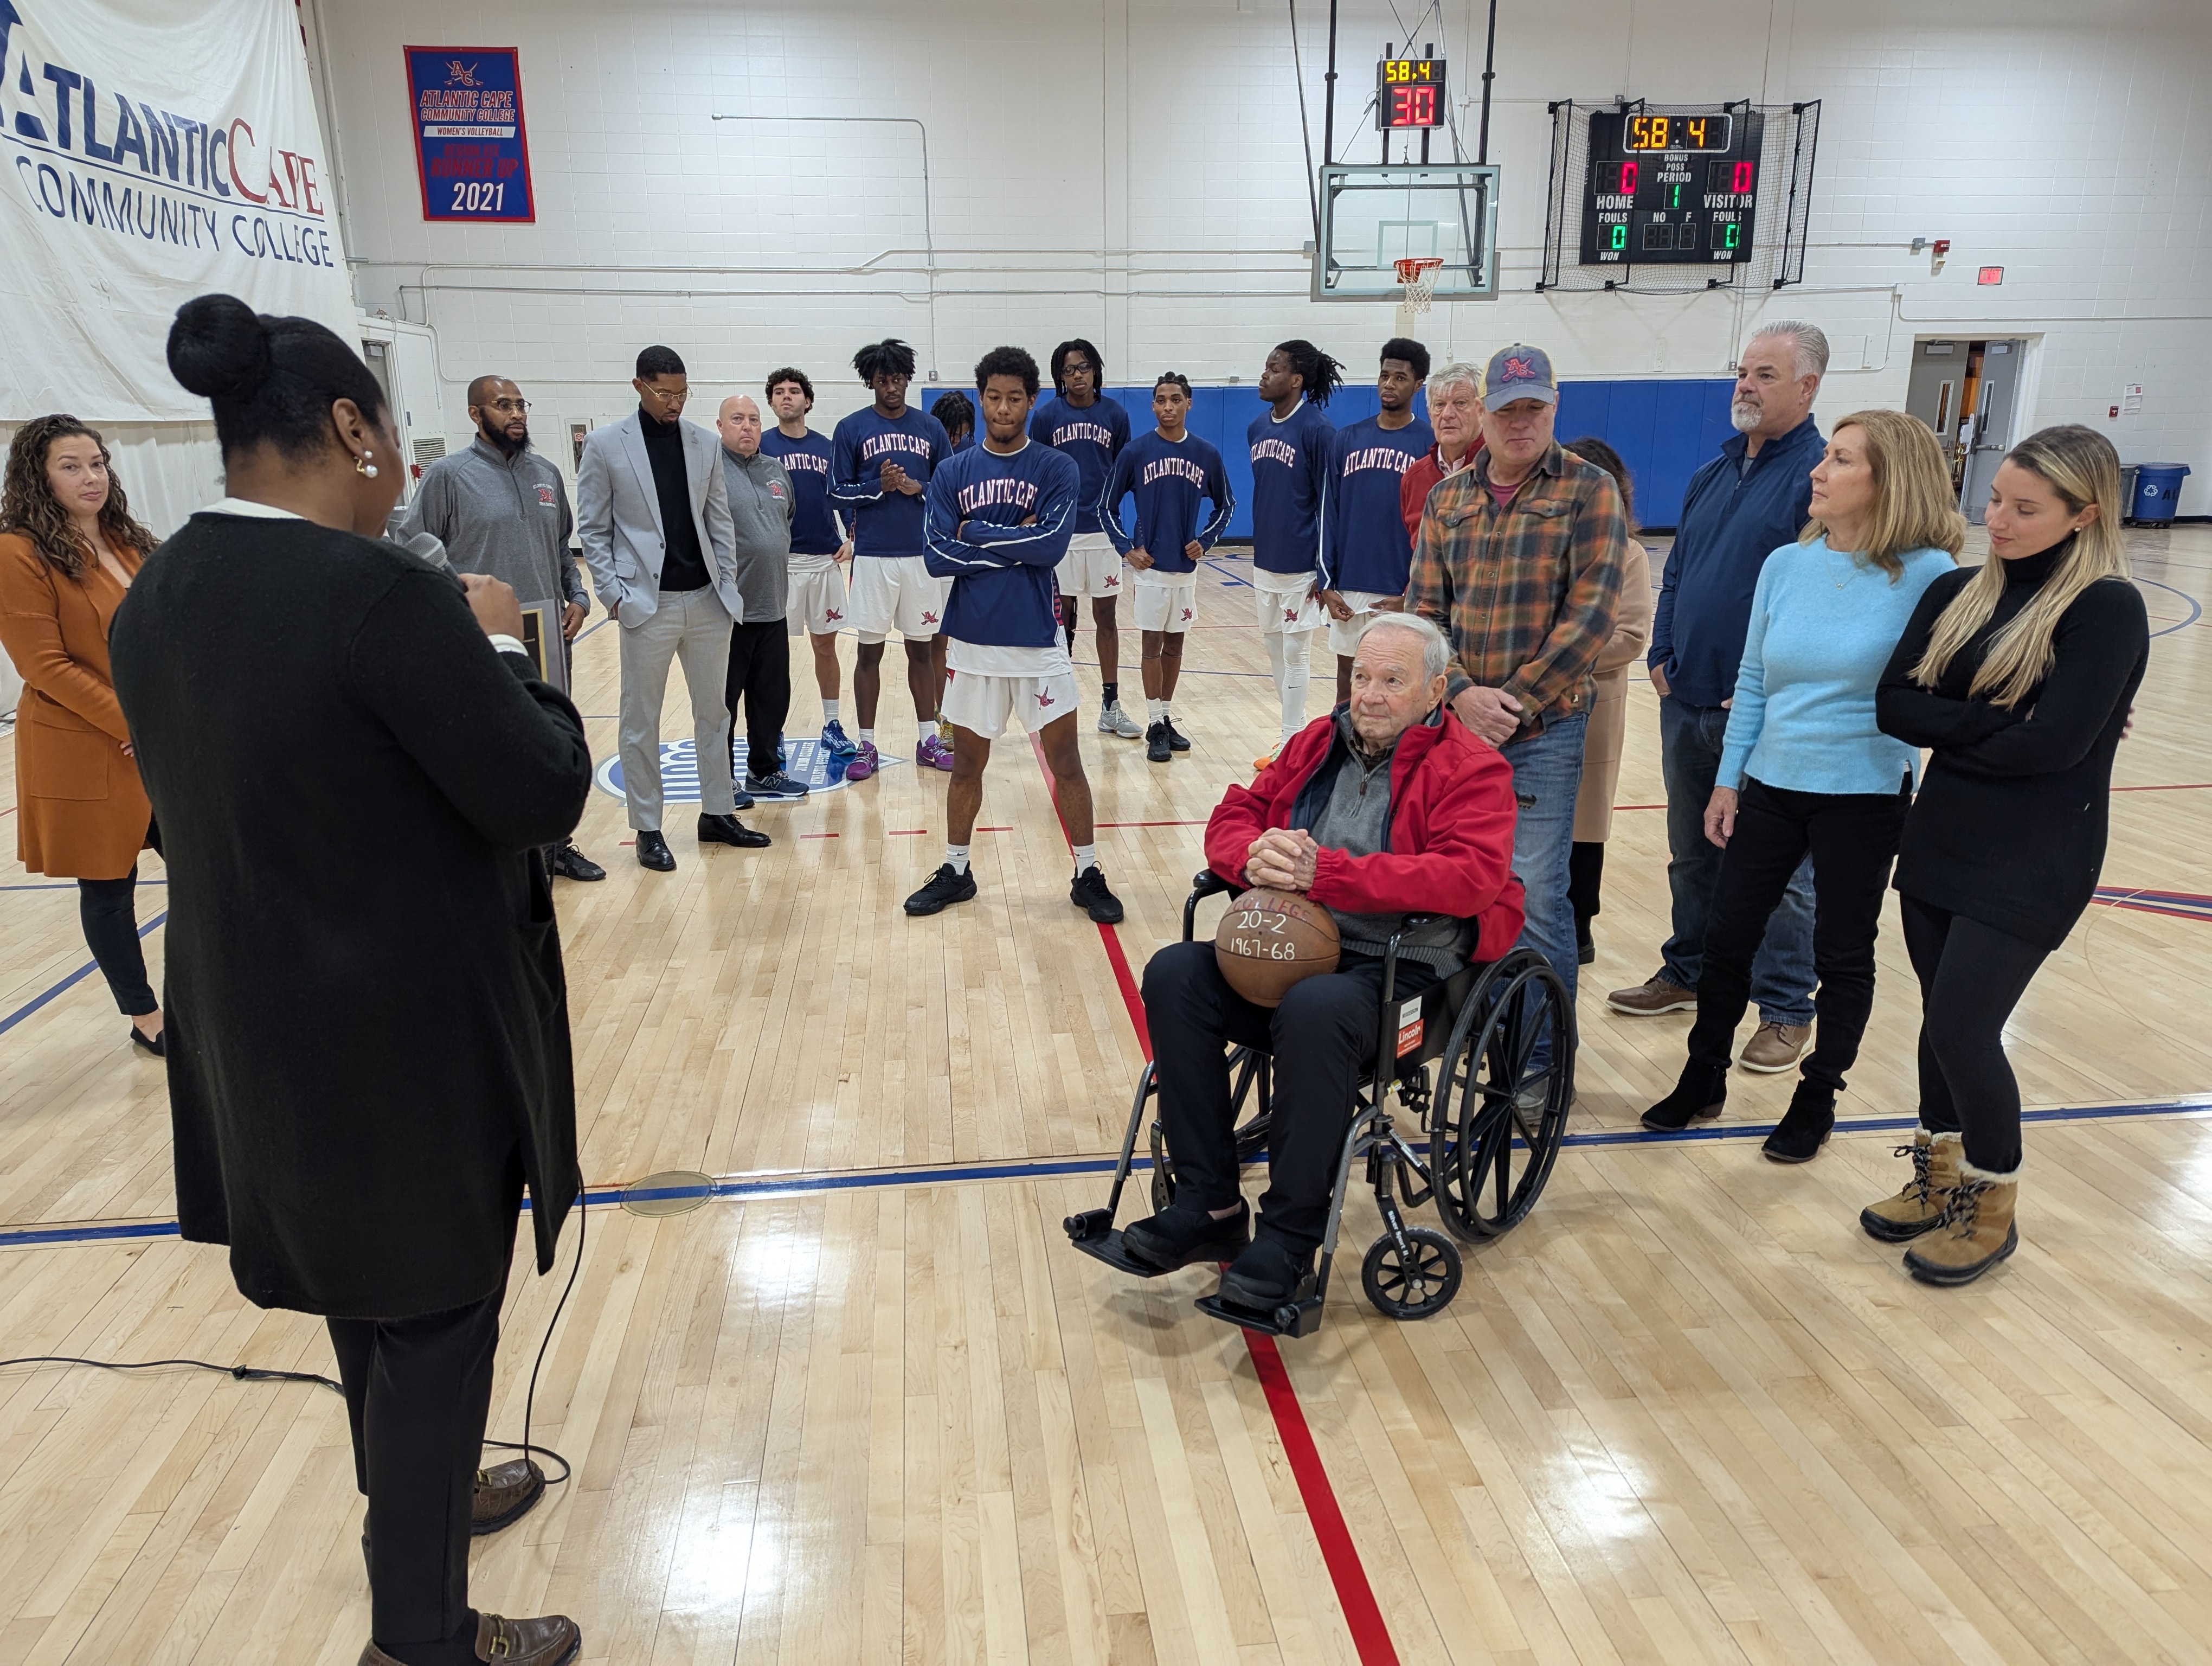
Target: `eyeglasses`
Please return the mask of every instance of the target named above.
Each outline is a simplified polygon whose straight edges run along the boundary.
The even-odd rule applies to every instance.
[[[643,390],[664,404],[680,404],[688,400],[689,386],[674,390],[668,390],[648,386]]]
[[[520,414],[527,412],[531,408],[530,401],[519,399],[501,399],[491,402],[485,408],[501,413]]]

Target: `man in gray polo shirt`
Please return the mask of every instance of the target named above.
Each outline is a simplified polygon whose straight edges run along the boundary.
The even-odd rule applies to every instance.
[[[748,756],[743,790],[756,800],[803,799],[809,789],[783,769],[782,729],[791,700],[788,630],[786,619],[794,492],[783,464],[761,449],[763,423],[757,402],[736,394],[721,402],[717,424],[735,538],[736,568],[745,621],[733,624],[726,691],[734,734],[743,703]]]
[[[545,649],[562,655],[563,683],[568,643],[573,641],[590,610],[589,593],[568,546],[574,525],[563,479],[554,464],[531,447],[526,401],[513,380],[480,375],[467,389],[468,413],[477,435],[468,447],[430,464],[395,534],[400,543],[425,532],[442,543],[453,571],[489,575],[510,585],[524,608],[561,603],[561,641]],[[569,840],[548,853],[551,873],[580,881],[600,881],[605,873]]]

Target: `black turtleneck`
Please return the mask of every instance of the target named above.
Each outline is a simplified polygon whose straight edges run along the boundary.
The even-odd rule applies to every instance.
[[[1934,689],[1923,690],[1911,677],[1945,607],[1976,577],[1971,568],[1943,575],[1923,593],[1877,689],[1877,722],[1884,733],[1933,752],[1903,836],[1894,884],[1905,894],[2052,950],[2062,943],[2094,895],[2106,843],[2108,795],[2114,755],[2148,660],[2148,617],[2140,593],[2124,579],[2094,583],[2069,606],[2053,633],[2054,662],[2045,679],[2008,710],[1967,695],[1993,636],[2033,601],[2070,549],[2071,538],[2042,553],[2004,563],[2005,586],[1991,617],[1953,660]]]
[[[681,421],[661,423],[640,407],[639,421],[655,484],[664,534],[664,558],[657,587],[662,595],[695,591],[706,587],[709,579],[694,517]]]

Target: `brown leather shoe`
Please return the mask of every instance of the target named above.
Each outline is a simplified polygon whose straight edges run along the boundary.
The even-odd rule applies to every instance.
[[[1630,988],[1613,991],[1606,997],[1608,1009],[1627,1016],[1653,1016],[1680,1011],[1694,1011],[1698,1003],[1695,991],[1683,987],[1662,972],[1655,974],[1643,984]]]
[[[1761,1073],[1779,1073],[1796,1067],[1809,1046],[1813,1026],[1762,1022],[1752,1040],[1744,1048],[1737,1061],[1743,1069]]]
[[[573,1620],[560,1614],[514,1620],[480,1611],[474,1653],[475,1659],[503,1666],[566,1666],[580,1654],[581,1632]],[[402,1663],[370,1642],[360,1657],[358,1666],[404,1666]]]
[[[527,1514],[545,1494],[546,1482],[544,1472],[532,1460],[519,1457],[477,1472],[472,1504],[471,1535],[481,1536],[497,1532]]]

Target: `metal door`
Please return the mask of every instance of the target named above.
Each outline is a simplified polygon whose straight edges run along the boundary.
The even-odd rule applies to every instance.
[[[2024,342],[2014,339],[1989,341],[1982,358],[1980,383],[1968,439],[1960,500],[1960,508],[1973,524],[1982,524],[1991,479],[2012,443]]]

